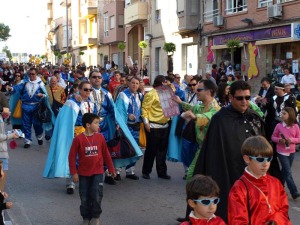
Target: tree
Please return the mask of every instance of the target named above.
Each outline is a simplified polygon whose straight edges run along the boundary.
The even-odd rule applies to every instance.
[[[4,46],[2,50],[2,52],[5,52],[6,53],[6,57],[10,59],[11,60],[12,59],[12,55],[10,49],[9,51],[8,46]]]
[[[9,26],[6,25],[2,23],[0,23],[0,41],[6,41],[11,35],[9,34],[10,30]]]
[[[228,48],[231,55],[231,65],[234,65],[234,53],[237,48],[240,48],[240,41],[236,39],[230,39],[232,40],[228,40],[226,44],[227,48]]]
[[[123,71],[123,52],[126,47],[126,44],[123,42],[119,42],[118,44],[118,48],[120,51],[120,65],[119,65],[122,71]]]
[[[163,50],[167,52],[168,56],[168,72],[173,72],[173,58],[172,58],[174,53],[176,50],[176,45],[174,43],[170,42],[166,42],[163,47]]]

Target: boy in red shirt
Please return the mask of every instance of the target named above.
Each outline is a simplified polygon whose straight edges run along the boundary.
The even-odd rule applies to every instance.
[[[242,146],[242,152],[243,158],[247,166],[241,178],[235,182],[230,191],[228,202],[228,225],[249,225],[247,224],[256,225],[291,225],[288,214],[288,204],[287,195],[281,183],[278,179],[267,174],[269,168],[273,157],[273,149],[269,142],[263,136],[252,136],[245,140]]]
[[[72,176],[74,182],[79,182],[79,190],[81,201],[80,212],[83,219],[83,225],[96,225],[100,224],[99,218],[102,211],[101,208],[101,202],[103,195],[103,184],[104,162],[114,178],[115,172],[112,160],[109,152],[107,148],[105,140],[102,134],[98,133],[100,120],[97,115],[90,113],[85,113],[82,118],[82,124],[85,129],[85,131],[74,138],[69,154],[69,163],[70,173]],[[76,167],[76,161],[78,161],[78,170]]]
[[[188,182],[186,186],[187,200],[188,205],[192,210],[189,216],[190,222],[186,221],[180,224],[182,225],[226,225],[224,221],[219,217],[214,214],[217,209],[217,205],[220,200],[218,196],[220,191],[218,186],[216,182],[210,177],[198,174],[193,177],[190,182]]]

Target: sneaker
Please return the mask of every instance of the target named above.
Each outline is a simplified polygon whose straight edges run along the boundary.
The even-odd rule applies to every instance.
[[[90,225],[90,220],[86,219],[84,219],[81,225]]]
[[[112,185],[116,185],[116,182],[113,177],[109,176],[105,176],[104,182],[107,184]]]
[[[158,175],[159,178],[166,179],[168,180],[171,179],[171,176],[167,175],[169,174],[164,174],[162,175]]]
[[[24,148],[29,148],[30,146],[30,144],[26,144],[25,143]]]
[[[296,193],[292,195],[293,200],[295,200],[300,197],[300,194],[298,193]]]
[[[114,176],[114,180],[119,181],[121,181],[121,175],[119,174],[117,174],[115,178]]]
[[[90,225],[100,225],[100,221],[99,218],[92,218],[90,221]]]
[[[38,144],[41,145],[43,144],[43,140],[38,140]]]
[[[142,177],[145,179],[150,179],[150,175],[148,174],[142,174]]]
[[[51,136],[46,135],[45,137],[45,141],[46,139],[47,141],[51,139]]]
[[[139,180],[139,177],[137,175],[133,174],[130,174],[126,175],[126,178],[134,180]]]
[[[68,195],[74,194],[74,188],[68,187],[67,190],[67,194],[70,194]]]

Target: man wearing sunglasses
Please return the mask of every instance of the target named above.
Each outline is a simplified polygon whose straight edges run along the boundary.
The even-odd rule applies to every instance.
[[[243,173],[245,165],[240,151],[242,144],[247,137],[258,135],[264,135],[264,124],[262,118],[254,110],[250,109],[251,86],[246,82],[242,80],[238,80],[233,83],[230,88],[230,96],[231,105],[224,107],[212,117],[206,134],[206,138],[204,141],[195,167],[194,174],[199,174],[210,175],[218,184],[222,191],[220,197],[222,200],[219,205],[217,212],[217,215],[227,221],[227,201],[229,190],[234,183]]]

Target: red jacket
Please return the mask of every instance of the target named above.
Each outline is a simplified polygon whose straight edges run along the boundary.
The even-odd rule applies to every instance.
[[[244,184],[239,178],[235,183],[231,189],[229,194],[228,203],[228,225],[248,225],[248,215],[249,217],[247,206],[249,198],[251,216],[251,225],[261,225],[271,220],[276,222],[279,225],[290,225],[291,223],[288,217],[288,202],[287,195],[280,181],[274,177],[270,176],[268,174],[258,179],[252,176],[248,172],[244,172],[244,175],[240,178],[246,183]],[[247,192],[246,185],[248,189],[248,194]],[[268,208],[268,201],[270,206]],[[259,191],[260,189],[262,193]]]
[[[95,133],[91,136],[87,136],[82,133],[74,138],[69,154],[69,166],[71,175],[78,174],[84,176],[91,176],[95,174],[104,174],[104,162],[106,165],[110,173],[115,173],[114,166],[103,135],[99,133]],[[79,165],[77,170],[76,166],[76,158],[78,158]]]
[[[191,222],[187,222],[187,221],[180,224],[181,225],[226,225],[226,224],[220,217],[216,216],[213,217],[209,219],[202,219],[196,218],[191,212],[191,216],[190,214],[189,218]]]

